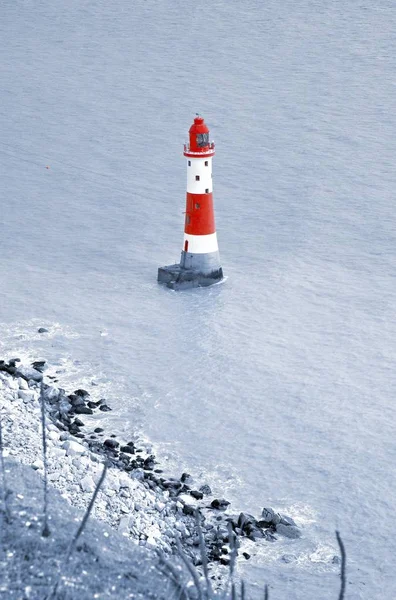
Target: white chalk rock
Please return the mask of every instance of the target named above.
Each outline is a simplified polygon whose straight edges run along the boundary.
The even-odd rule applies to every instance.
[[[18,393],[18,397],[22,399],[26,402],[30,402],[34,400],[35,398],[35,392],[32,390],[27,390],[19,389]]]
[[[57,446],[51,446],[49,450],[49,454],[50,454],[52,458],[56,458],[59,459],[64,458],[66,454],[66,450]]]
[[[90,475],[87,475],[81,479],[80,483],[81,489],[85,492],[92,492],[94,491],[96,486],[94,481]]]
[[[118,527],[118,531],[122,534],[126,534],[125,535],[129,533],[129,530],[130,518],[126,516],[125,517],[121,517]]]
[[[49,439],[53,441],[58,441],[59,439],[59,433],[53,430],[52,430],[48,432],[47,437]]]
[[[17,380],[19,388],[20,389],[24,390],[28,390],[29,388],[26,380],[21,377],[20,376]]]
[[[85,454],[87,452],[87,448],[84,446],[73,440],[66,440],[62,445],[62,449],[63,447],[66,451],[67,456],[77,456]]]
[[[57,471],[56,471],[52,473],[47,474],[48,480],[53,482],[59,480],[60,476],[60,473]]]

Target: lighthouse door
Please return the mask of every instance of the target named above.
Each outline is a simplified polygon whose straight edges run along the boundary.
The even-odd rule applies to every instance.
[[[185,252],[188,252],[188,240],[185,240],[184,249]]]

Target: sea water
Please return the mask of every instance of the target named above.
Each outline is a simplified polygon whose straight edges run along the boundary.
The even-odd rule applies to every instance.
[[[64,385],[95,386],[110,399],[114,410],[101,418],[119,436],[138,432],[149,439],[170,473],[188,472],[231,502],[232,511],[246,510],[258,516],[265,505],[292,515],[303,528],[303,538],[249,547],[252,558],[239,566],[254,598],[267,582],[274,598],[335,598],[339,588],[335,528],[341,532],[348,554],[348,599],[390,599],[396,597],[394,519],[396,439],[394,421],[396,334],[396,222],[394,210],[395,102],[395,7],[385,0],[376,3],[327,1],[269,2],[139,0],[15,2],[1,8],[0,271],[0,348],[2,355],[48,360],[57,366]],[[218,238],[225,281],[210,288],[176,293],[156,284],[157,267],[179,261],[183,234],[186,167],[181,148],[196,112],[204,116],[217,147],[214,162],[214,198]],[[41,325],[50,330],[43,336],[36,332]]]

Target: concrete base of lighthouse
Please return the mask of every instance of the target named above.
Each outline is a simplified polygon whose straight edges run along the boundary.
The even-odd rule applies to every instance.
[[[179,290],[200,287],[206,287],[219,282],[223,279],[223,272],[219,262],[219,253],[217,252],[202,254],[194,254],[182,251],[180,264],[175,264],[158,268],[158,282],[167,285],[167,287],[175,290]]]

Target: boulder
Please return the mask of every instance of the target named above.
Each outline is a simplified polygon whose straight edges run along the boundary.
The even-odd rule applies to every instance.
[[[84,414],[91,415],[93,414],[93,410],[85,406],[80,406],[74,407],[73,408],[75,414]]]
[[[85,454],[87,452],[87,448],[81,444],[73,440],[66,440],[62,445],[62,446],[66,451],[67,456],[76,456]]]
[[[230,503],[230,502],[224,499],[214,499],[211,503],[211,507],[220,510],[225,510]]]
[[[113,439],[107,439],[102,443],[108,448],[115,449],[119,446],[119,442]]]
[[[280,523],[281,517],[271,508],[263,508],[262,511],[262,521],[259,523],[263,522],[263,527],[267,526],[268,527],[272,525],[276,525]]]
[[[37,382],[41,382],[43,378],[43,374],[31,367],[24,366],[20,366],[16,371],[15,375],[22,377],[27,381],[32,380]]]
[[[296,526],[288,525],[286,525],[282,523],[278,523],[276,526],[276,532],[289,538],[295,539],[301,537],[302,533],[300,529]]]

